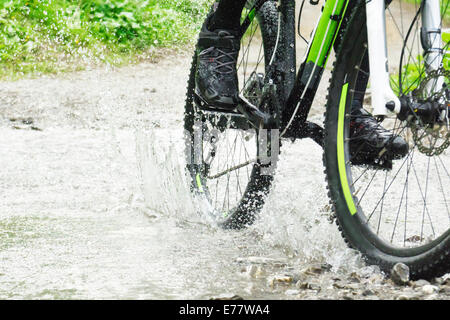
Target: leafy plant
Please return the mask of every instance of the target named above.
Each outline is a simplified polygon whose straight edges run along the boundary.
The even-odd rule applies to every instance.
[[[116,64],[121,64],[140,56],[156,47],[179,47],[192,42],[208,9],[209,0],[41,0],[0,0],[0,77],[7,75],[22,75],[28,73],[54,72],[69,69],[75,69],[89,61],[96,63],[106,62]]]
[[[425,64],[424,59],[422,55],[418,55],[415,61],[407,64],[403,66],[402,71],[402,93],[406,94],[416,89],[420,84],[426,75],[425,70]],[[444,45],[444,57],[442,63],[444,70],[450,70],[450,53],[449,49],[450,41],[450,33],[443,33],[442,38]],[[396,94],[400,96],[399,87],[399,77],[397,74],[391,76],[390,83],[391,81],[391,86]],[[444,80],[449,84],[449,78]]]

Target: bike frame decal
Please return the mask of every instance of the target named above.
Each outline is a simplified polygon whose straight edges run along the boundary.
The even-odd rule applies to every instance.
[[[351,214],[354,215],[358,212],[357,211],[350,188],[348,182],[346,170],[346,166],[344,144],[344,135],[345,115],[347,98],[348,90],[348,82],[343,86],[342,90],[339,108],[338,124],[337,141],[337,148],[338,166],[341,185],[348,208]]]
[[[256,8],[254,8],[248,13],[248,17],[250,21],[254,21],[253,20],[256,15]]]
[[[335,41],[338,29],[340,27],[343,15],[344,15],[348,5],[349,0],[328,0],[325,4],[310,47],[306,62],[312,62],[321,68],[325,67],[329,53],[334,42]]]
[[[202,185],[200,174],[197,174],[196,176],[196,180],[199,192],[203,193],[204,191]]]
[[[346,1],[346,3],[343,11],[342,12],[341,17],[342,17],[338,27],[335,33],[335,35],[332,42],[331,46],[334,46],[334,44],[340,31],[343,20],[343,18],[345,15],[346,14],[349,2],[350,1]],[[330,55],[328,54],[326,58],[324,66],[326,66]]]

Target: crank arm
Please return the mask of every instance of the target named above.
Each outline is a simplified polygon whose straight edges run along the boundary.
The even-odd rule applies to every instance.
[[[240,95],[240,101],[236,108],[238,112],[244,115],[247,119],[255,128],[274,129],[276,128],[276,123],[273,117],[268,113],[264,112],[257,107],[251,103],[244,97]]]
[[[237,110],[245,116],[255,128],[270,129],[279,129],[280,125],[279,116],[281,108],[277,98],[276,93],[275,85],[269,84],[264,87],[262,96],[260,102],[259,101],[260,106],[266,105],[270,106],[263,109],[271,109],[270,113],[262,110],[254,105],[245,98],[244,96],[240,95],[240,102],[237,107]]]

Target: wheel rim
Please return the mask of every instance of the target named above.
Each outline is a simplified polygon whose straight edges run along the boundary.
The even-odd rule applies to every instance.
[[[404,158],[392,161],[392,167],[388,168],[390,163],[385,160],[385,168],[370,166],[353,165],[352,161],[358,152],[350,152],[350,120],[351,103],[347,103],[345,122],[345,156],[348,181],[354,204],[357,209],[357,217],[370,240],[387,252],[394,252],[398,255],[407,255],[418,254],[434,246],[449,235],[450,225],[450,196],[447,189],[450,184],[450,159],[448,118],[438,124],[426,124],[423,119],[412,119],[408,121],[401,121],[394,117],[385,119],[380,125],[405,139],[409,145],[409,152]],[[398,95],[418,100],[432,99],[432,95],[426,96],[423,83],[430,83],[433,76],[432,72],[427,72],[424,61],[417,53],[421,51],[420,34],[421,16],[417,13],[420,9],[420,1],[394,1],[387,10],[388,29],[391,33],[388,38],[388,47],[393,48],[396,44],[391,43],[397,39],[403,39],[402,48],[389,54],[391,81],[392,86]],[[449,29],[449,11],[447,2],[442,7],[443,22],[442,29]],[[362,68],[364,53],[351,77],[354,81],[364,75]],[[448,83],[448,65],[446,61],[436,73],[435,77],[444,77]],[[370,111],[370,94],[366,90],[364,107]],[[353,86],[348,97],[351,102],[357,92]],[[440,97],[448,106],[449,100],[445,93],[441,92]],[[441,48],[448,51],[448,39]],[[381,164],[383,157],[377,157]]]

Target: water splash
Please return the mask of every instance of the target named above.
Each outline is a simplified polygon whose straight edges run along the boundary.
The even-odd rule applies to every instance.
[[[141,186],[145,201],[145,206],[149,209],[163,215],[167,215],[183,219],[190,219],[196,216],[196,211],[191,196],[187,181],[182,158],[175,143],[162,142],[168,140],[165,130],[158,130],[158,132],[152,131],[146,133],[142,131],[136,131],[136,151],[138,168],[141,179]],[[158,138],[158,134],[162,134],[163,137]]]
[[[268,198],[260,219],[254,227],[261,234],[263,238],[274,246],[282,248],[287,255],[292,257],[299,263],[327,263],[332,265],[335,270],[347,271],[359,268],[363,265],[359,256],[355,251],[348,248],[344,241],[335,223],[331,222],[332,213],[329,204],[323,171],[322,158],[322,150],[311,141],[302,141],[295,144],[284,144],[275,181],[274,188]]]

